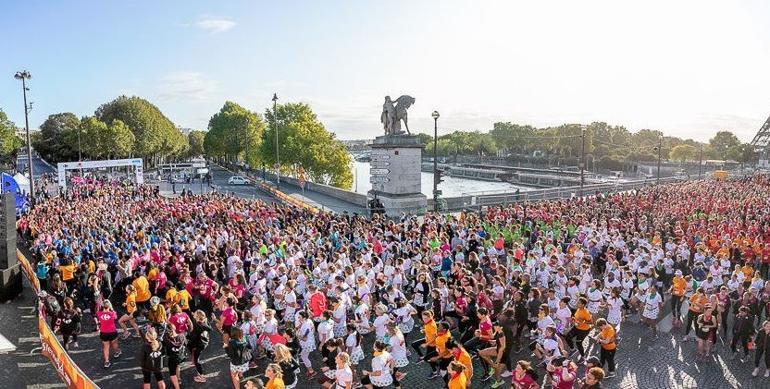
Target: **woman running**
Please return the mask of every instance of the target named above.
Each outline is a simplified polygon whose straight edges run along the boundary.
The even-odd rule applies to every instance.
[[[99,326],[100,338],[102,342],[102,350],[105,370],[111,367],[109,348],[112,347],[114,353],[113,358],[118,359],[122,354],[118,344],[118,335],[115,322],[117,318],[117,315],[113,309],[110,300],[105,300],[101,308],[97,313],[97,318],[99,322]]]

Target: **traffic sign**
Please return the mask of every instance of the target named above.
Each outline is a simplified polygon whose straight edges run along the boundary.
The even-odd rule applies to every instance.
[[[381,176],[386,175],[390,173],[390,171],[389,169],[379,168],[371,168],[370,170],[370,174],[373,176]]]
[[[390,159],[390,155],[384,154],[372,154],[371,156],[371,160],[374,161],[381,161]]]
[[[390,180],[388,177],[384,176],[370,176],[370,183],[386,183],[390,181]]]
[[[370,167],[375,168],[385,168],[389,166],[390,164],[390,162],[386,161],[374,161],[374,160],[370,162]]]

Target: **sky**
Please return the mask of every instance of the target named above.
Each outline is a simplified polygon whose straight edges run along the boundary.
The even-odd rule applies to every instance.
[[[20,83],[12,75],[21,69],[31,71],[28,98],[34,103],[29,126],[38,127],[48,115],[59,111],[91,116],[98,106],[122,94],[142,96],[155,104],[180,127],[205,129],[209,119],[228,99],[260,113],[271,107],[274,92],[281,102],[308,102],[327,128],[341,139],[371,138],[381,134],[380,114],[384,96],[412,95],[417,101],[409,111],[411,130],[432,131],[431,111],[440,111],[439,134],[459,130],[489,131],[497,120],[539,126],[602,121],[636,130],[647,128],[661,130],[670,135],[706,141],[718,130],[730,130],[748,142],[770,114],[770,1],[615,1],[569,0],[531,1],[373,0],[351,1],[160,0],[92,1],[1,0],[0,5],[0,106],[18,126],[24,123]]]

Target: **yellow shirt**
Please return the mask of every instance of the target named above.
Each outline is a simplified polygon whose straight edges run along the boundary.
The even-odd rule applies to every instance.
[[[424,325],[425,344],[428,346],[435,347],[436,343],[437,331],[437,326],[434,320],[431,321]]]
[[[74,277],[74,273],[76,269],[74,264],[70,264],[68,265],[64,265],[60,266],[60,268],[62,275],[62,281],[69,281],[73,279]]]
[[[467,382],[468,380],[465,374],[458,374],[458,375],[450,380],[448,384],[448,388],[451,389],[466,389],[467,387]]]
[[[165,298],[166,303],[174,304],[178,302],[176,301],[178,292],[175,288],[170,288],[170,289],[166,291]]]
[[[282,379],[283,378],[277,378],[277,377],[268,381],[265,387],[265,389],[284,389],[285,387],[284,383]]]
[[[675,277],[672,281],[672,290],[673,294],[680,297],[684,295],[686,288],[687,283],[685,279],[682,277]]]
[[[470,354],[466,350],[462,349],[460,355],[457,359],[457,361],[463,364],[466,368],[464,374],[469,381],[471,380],[473,373],[472,360]]]
[[[438,355],[442,357],[447,357],[451,355],[448,351],[446,347],[446,342],[451,338],[451,334],[448,330],[445,334],[440,334],[437,336],[435,341]]]
[[[126,304],[126,308],[129,315],[133,314],[133,313],[136,309],[136,293],[132,293],[127,296],[125,304]]]
[[[177,293],[176,296],[176,303],[180,305],[180,308],[184,311],[190,310],[189,309],[189,301],[191,297],[189,293],[186,289],[183,289],[183,290]]]
[[[592,317],[590,313],[587,309],[583,308],[578,308],[575,313],[574,316],[575,327],[580,330],[589,330],[592,322]]]
[[[610,324],[601,329],[599,337],[604,340],[614,339],[610,343],[602,344],[602,348],[606,350],[613,350],[617,347],[614,340],[615,334],[615,330]]]
[[[144,302],[150,299],[151,295],[149,288],[149,284],[147,280],[144,276],[140,276],[132,282],[132,284],[136,290],[136,299],[140,302]]]

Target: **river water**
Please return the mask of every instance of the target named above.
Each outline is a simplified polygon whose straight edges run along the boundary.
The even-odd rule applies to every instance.
[[[509,183],[484,181],[461,178],[456,178],[445,176],[443,182],[439,184],[439,189],[443,192],[442,197],[458,197],[468,193],[476,193],[484,191],[507,191],[514,192],[517,188],[523,191],[529,190],[529,188],[517,186]],[[353,165],[354,182],[351,190],[365,195],[371,188],[370,177],[370,166],[369,162],[359,162],[354,160]],[[421,187],[422,193],[432,199],[433,174],[431,173],[421,172]]]

